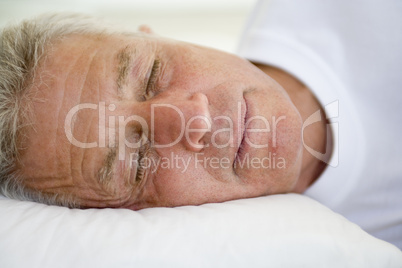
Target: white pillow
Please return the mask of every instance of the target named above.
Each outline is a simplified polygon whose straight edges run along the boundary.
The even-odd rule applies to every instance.
[[[79,210],[11,200],[1,197],[0,202],[0,267],[7,267],[129,267],[289,267],[402,267],[402,253],[392,245],[368,235],[357,226],[308,197],[294,194],[288,194],[232,201],[220,204],[211,204],[171,208],[159,208],[145,209],[137,212],[121,209],[99,209]]]

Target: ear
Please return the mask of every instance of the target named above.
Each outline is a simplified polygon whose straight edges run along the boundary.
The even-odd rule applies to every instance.
[[[145,33],[150,34],[154,34],[153,30],[147,25],[140,25],[138,29],[139,31]]]

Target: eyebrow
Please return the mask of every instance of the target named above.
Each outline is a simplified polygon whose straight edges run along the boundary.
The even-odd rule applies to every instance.
[[[115,160],[117,156],[117,152],[116,148],[110,148],[104,160],[104,162],[101,168],[99,169],[97,178],[98,178],[99,183],[104,186],[107,187],[112,179],[114,174],[113,169]]]
[[[133,59],[136,51],[129,46],[127,46],[118,51],[116,57],[118,62],[117,69],[117,77],[116,81],[118,93],[118,96],[123,96],[123,86],[127,85],[128,81],[128,75],[132,66]],[[115,161],[117,157],[117,151],[115,147],[110,148],[104,160],[102,167],[98,170],[98,174],[97,178],[99,183],[104,186],[107,187],[113,178],[114,172],[113,172]]]
[[[118,96],[122,96],[123,92],[122,88],[127,84],[127,80],[128,74],[130,69],[133,56],[133,52],[130,46],[126,46],[117,53],[116,57],[118,62],[117,69],[117,77],[116,81],[118,93]],[[113,169],[114,163],[117,156],[117,152],[116,148],[110,148],[104,160],[102,167],[98,171],[97,178],[99,183],[104,186],[107,187],[112,179],[114,174]]]
[[[117,67],[117,78],[116,82],[119,96],[123,95],[122,94],[122,87],[126,85],[128,81],[127,80],[128,75],[131,65],[134,52],[133,51],[130,46],[126,46],[117,53],[118,66]]]

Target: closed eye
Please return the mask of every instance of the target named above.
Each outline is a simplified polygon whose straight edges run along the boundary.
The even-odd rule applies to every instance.
[[[149,140],[148,140],[144,142],[144,143],[140,148],[139,153],[138,151],[138,156],[136,168],[137,168],[135,175],[135,182],[143,184],[144,182],[147,178],[149,174],[149,173],[153,167],[152,166],[153,161],[153,157],[156,157],[151,153],[151,149]]]
[[[144,95],[146,100],[153,97],[156,94],[157,90],[157,83],[159,75],[160,75],[161,63],[159,59],[155,59],[150,73]]]

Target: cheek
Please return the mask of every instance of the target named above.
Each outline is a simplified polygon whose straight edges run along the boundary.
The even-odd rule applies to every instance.
[[[148,189],[148,193],[161,205],[169,206],[180,205],[197,204],[202,196],[204,195],[203,190],[208,180],[209,176],[202,168],[194,168],[195,164],[190,157],[176,153],[172,150],[169,154],[166,150],[165,154],[161,153],[153,170],[157,170],[152,176],[152,190]]]
[[[245,197],[237,192],[241,192],[235,180],[222,182],[209,173],[211,171],[204,167],[203,164],[197,164],[194,160],[195,157],[192,157],[189,162],[188,158],[183,158],[183,161],[187,161],[186,163],[180,162],[175,162],[173,167],[167,168],[167,162],[165,168],[160,167],[153,179],[153,193],[158,201],[158,205],[170,206],[191,205],[198,205],[210,202],[220,202],[236,198]],[[174,160],[181,161],[179,157]]]
[[[192,92],[213,88],[229,78],[241,81],[248,77],[244,73],[249,73],[250,69],[255,67],[245,60],[224,53],[219,51],[205,51],[197,48],[193,51],[183,53],[184,55],[174,61],[174,70],[170,84],[171,88],[178,88]]]

